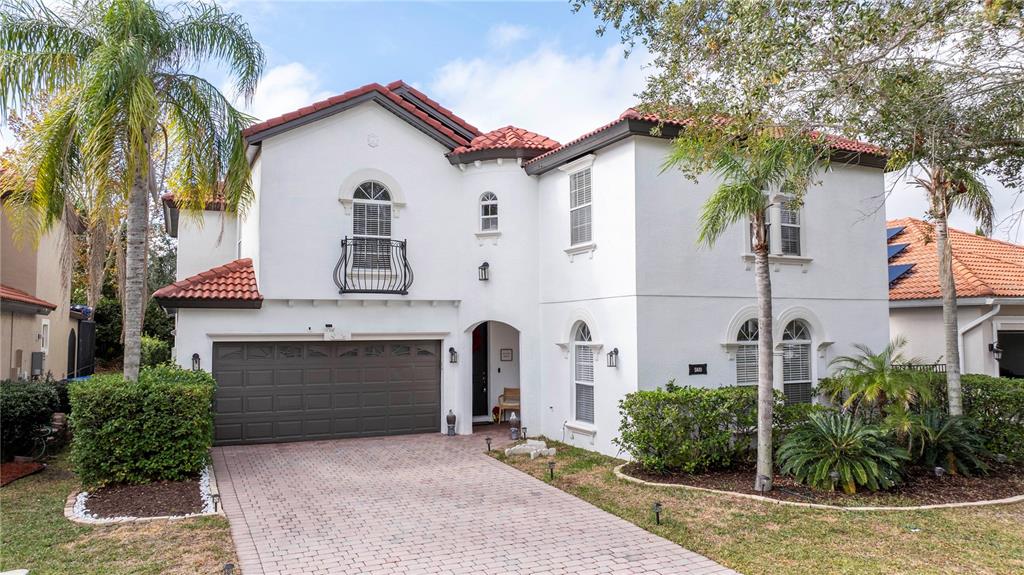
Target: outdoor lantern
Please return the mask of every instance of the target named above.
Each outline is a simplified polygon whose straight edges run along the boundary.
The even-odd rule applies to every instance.
[[[485,441],[487,445],[487,451],[489,452],[491,451],[491,447],[492,439],[491,437],[487,437],[486,436]]]
[[[519,440],[519,420],[514,410],[508,420],[510,432],[510,438],[513,440]]]
[[[192,371],[200,371],[200,355],[197,353],[193,353],[191,358],[192,362]]]
[[[1001,464],[1006,463],[1008,458],[1005,454],[1000,453],[995,455],[995,460],[999,463]]]
[[[659,502],[655,502],[653,505],[653,511],[655,515],[657,525],[661,524],[660,520],[660,516],[663,510],[663,505]]]
[[[771,489],[770,482],[771,484],[771,478],[767,476],[763,475],[758,475],[758,482],[762,496],[769,490]]]
[[[549,472],[549,477],[552,481],[554,479],[554,475],[555,461],[550,459],[547,463],[548,468]]]
[[[997,361],[1001,360],[1003,350],[998,344],[998,342],[994,342],[989,344],[989,350],[993,355],[994,359]]]
[[[226,563],[223,568],[223,571],[224,575],[232,575],[234,571],[234,567],[235,567],[233,563]]]
[[[448,351],[450,360],[449,358],[450,363],[454,364],[458,362],[458,355],[454,347],[450,347]]]
[[[479,281],[485,281],[489,280],[489,262],[484,262],[478,267]]]
[[[619,351],[617,347],[610,351],[607,355],[607,366],[613,368],[617,367],[617,362]]]
[[[447,436],[455,436],[456,420],[456,416],[451,408],[446,416],[447,430]]]
[[[834,486],[839,481],[840,475],[838,471],[833,470],[829,474],[830,477]]]
[[[522,425],[521,430],[521,436],[524,441],[528,438],[527,433],[527,427]]]
[[[934,469],[934,473],[936,477],[941,477],[946,473],[946,469],[940,466],[936,466]]]

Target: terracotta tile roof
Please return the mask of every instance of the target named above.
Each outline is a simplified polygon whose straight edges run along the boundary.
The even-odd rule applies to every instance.
[[[530,160],[527,164],[538,161],[554,153],[579,143],[590,138],[627,120],[639,120],[651,122],[658,122],[662,120],[655,114],[644,114],[633,108],[628,108],[615,120]],[[884,150],[878,146],[838,136],[825,134],[825,139],[833,149],[855,153],[860,153],[879,156],[885,156]],[[664,120],[664,124],[674,126],[684,127],[693,123],[685,119],[679,120]],[[821,134],[817,132],[813,132],[814,137]]]
[[[449,109],[441,105],[422,92],[400,80],[388,83],[387,88],[393,91],[403,89],[411,93],[417,98],[436,110],[447,118],[475,135],[482,135],[481,131],[457,115]]]
[[[950,228],[949,234],[953,252],[953,268],[958,298],[973,297],[1024,297],[1024,246],[1013,244]],[[889,238],[889,245],[910,244],[888,261],[890,265],[913,265],[909,272],[890,284],[890,300],[933,299],[941,297],[936,246],[933,227],[930,223],[915,218],[904,218],[887,222],[887,228],[905,227],[902,231]]]
[[[245,257],[208,270],[161,288],[154,293],[153,297],[162,300],[206,302],[246,302],[257,303],[262,302],[263,298],[258,289],[254,267],[251,259]]]
[[[0,285],[0,300],[5,301],[21,303],[46,308],[52,310],[56,309],[57,305],[41,299],[21,290],[1,284]]]
[[[452,155],[491,149],[527,150],[534,150],[547,151],[561,146],[558,142],[550,138],[524,129],[509,125],[475,137],[468,146],[462,146],[453,150]]]
[[[395,103],[459,145],[468,145],[468,140],[432,117],[387,87],[377,83],[372,83],[326,99],[271,119],[256,124],[243,131],[243,135],[248,138],[267,130],[301,118],[322,110],[370,93],[375,92]],[[438,111],[464,127],[476,133],[480,132],[447,110],[437,105]],[[436,103],[429,99],[432,106]]]

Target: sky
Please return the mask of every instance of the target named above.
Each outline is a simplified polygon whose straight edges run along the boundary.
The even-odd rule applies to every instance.
[[[566,142],[612,120],[636,102],[635,96],[642,88],[649,59],[641,51],[626,58],[614,32],[603,37],[594,34],[597,23],[590,12],[573,13],[568,0],[508,3],[502,2],[296,2],[259,0],[233,0],[221,4],[243,16],[267,54],[267,68],[249,112],[263,120],[371,82],[385,83],[400,79],[417,87],[483,131],[511,124]],[[926,208],[923,193],[912,185],[888,178],[887,217],[922,217]],[[991,183],[1000,221],[1019,209],[1016,193]],[[1024,240],[1019,228],[1006,222],[992,235],[1001,239]],[[231,84],[221,69],[210,68],[201,72],[228,92]],[[968,217],[959,213],[950,220],[953,226],[973,232],[976,224]],[[10,134],[0,132],[0,147],[11,144]]]

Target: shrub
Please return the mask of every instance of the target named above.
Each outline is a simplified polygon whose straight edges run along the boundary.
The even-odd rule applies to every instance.
[[[1011,461],[1024,462],[1024,379],[999,378],[981,375],[962,375],[962,390],[965,415],[973,421],[977,433],[983,438],[985,450],[994,454],[1005,454]]]
[[[52,415],[59,405],[57,393],[52,383],[47,381],[2,380],[0,384],[0,457],[5,461],[28,452],[37,429],[42,426],[51,424]]]
[[[69,388],[69,380],[53,380],[52,384],[58,396],[58,402],[56,411],[61,412],[66,414],[70,413]]]
[[[675,386],[671,381],[666,389],[640,391],[629,394],[620,403],[621,423],[616,444],[625,451],[646,471],[654,473],[682,472],[695,473],[728,467],[753,458],[757,424],[757,389],[753,387],[726,387],[714,389]],[[782,393],[775,393],[774,426],[779,436],[817,407],[785,406]]]
[[[846,493],[853,494],[859,485],[872,490],[886,489],[897,483],[902,464],[909,459],[909,455],[904,449],[888,444],[885,432],[878,426],[866,424],[851,414],[830,412],[812,414],[808,420],[790,433],[778,451],[777,458],[781,472],[793,476],[797,481],[819,489],[833,490],[838,482]],[[833,471],[839,474],[835,480],[831,475]]]
[[[72,463],[85,485],[102,485],[112,483],[141,483],[160,480],[181,480],[195,475],[206,465],[213,436],[212,402],[216,383],[209,373],[189,371],[170,365],[142,368],[138,382],[129,382],[119,375],[100,375],[71,384]]]
[[[912,433],[912,453],[917,456],[920,463],[929,467],[941,466],[952,474],[962,473],[967,476],[978,473],[985,474],[988,468],[982,459],[984,451],[984,439],[974,431],[972,420],[961,416],[951,416],[939,411],[932,411],[921,417],[920,427],[916,433]]]
[[[141,341],[141,357],[140,362],[141,366],[155,366],[164,363],[169,362],[171,358],[171,348],[169,343],[163,340],[147,336],[142,336]]]

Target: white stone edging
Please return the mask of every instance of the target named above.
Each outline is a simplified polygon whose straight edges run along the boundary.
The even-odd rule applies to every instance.
[[[147,522],[161,520],[173,520],[216,515],[224,515],[223,508],[218,506],[215,500],[219,495],[212,465],[208,465],[201,474],[199,481],[200,496],[203,503],[203,511],[191,514],[143,517],[119,517],[101,518],[91,514],[86,508],[86,502],[88,498],[88,492],[76,490],[71,493],[66,500],[64,510],[64,516],[69,520],[76,523],[90,525],[100,525]]]
[[[914,506],[842,506],[782,500],[763,496],[680,484],[661,483],[647,481],[633,477],[623,472],[622,468],[629,463],[624,463],[614,467],[613,472],[618,478],[635,483],[655,487],[679,488],[748,499],[763,502],[800,507],[818,509],[862,512],[869,511],[913,511],[1000,505],[1024,502],[1024,494],[1003,499]]]

